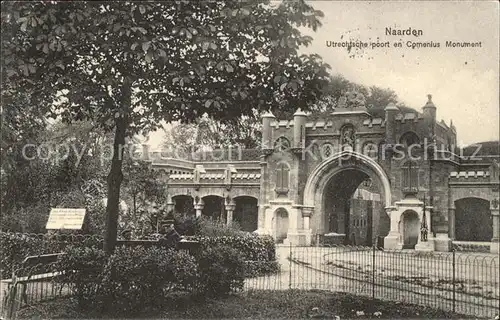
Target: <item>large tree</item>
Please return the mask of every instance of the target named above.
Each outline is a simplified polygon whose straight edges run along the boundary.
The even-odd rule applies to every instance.
[[[161,120],[190,122],[204,114],[223,122],[266,109],[306,107],[318,98],[327,75],[327,67],[317,55],[298,55],[299,46],[309,44],[312,38],[300,35],[299,27],[318,28],[322,14],[303,1],[284,1],[277,4],[270,1],[249,2],[235,1],[182,1],[156,2],[2,2],[2,26],[4,38],[2,42],[2,85],[8,84],[13,90],[2,90],[2,98],[7,102],[6,108],[24,108],[15,97],[24,88],[30,88],[28,105],[46,107],[51,115],[68,122],[89,119],[104,130],[114,132],[113,157],[108,177],[108,191],[105,250],[112,253],[116,240],[118,211],[122,178],[122,159],[126,138],[155,128]]]

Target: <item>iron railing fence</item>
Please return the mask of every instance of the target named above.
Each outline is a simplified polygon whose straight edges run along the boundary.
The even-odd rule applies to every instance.
[[[245,290],[281,290],[288,289],[311,290],[315,289],[350,293],[384,300],[397,301],[426,306],[467,315],[488,318],[493,318],[500,313],[500,265],[498,256],[490,253],[455,252],[426,252],[410,250],[380,250],[374,247],[333,245],[324,247],[305,247],[277,246],[277,254],[281,267],[280,273],[247,279],[245,283]]]
[[[480,252],[426,252],[410,250],[382,250],[372,247],[333,245],[320,247],[300,247],[277,245],[276,250],[276,258],[281,270],[274,274],[245,279],[244,290],[286,290],[290,289],[309,290],[315,289],[350,293],[379,299],[412,303],[483,318],[493,318],[500,313],[500,264],[498,255]],[[35,305],[39,302],[72,294],[72,289],[69,285],[64,286],[57,282],[59,274],[52,263],[31,266],[18,265],[12,277],[1,281],[2,305],[2,313],[5,314],[5,302],[14,294],[15,310],[22,307]],[[103,241],[95,237],[67,237],[51,238],[52,244],[45,246],[52,249],[50,253],[59,252],[69,244],[87,244]]]
[[[22,265],[14,271],[11,278],[1,280],[1,314],[7,319],[15,319],[17,311],[25,307],[34,306],[41,302],[47,301],[62,297],[69,296],[73,293],[72,287],[57,280],[63,274],[57,268],[55,262],[49,263],[40,262],[32,265]]]

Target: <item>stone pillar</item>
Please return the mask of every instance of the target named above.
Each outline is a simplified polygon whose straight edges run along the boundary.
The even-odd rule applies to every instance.
[[[287,233],[287,237],[284,241],[284,244],[301,245],[311,245],[312,241],[312,233],[310,227],[310,217],[312,213],[313,207],[294,207],[288,209],[289,217],[289,228]],[[304,219],[301,222],[300,219]]]
[[[267,234],[268,232],[266,229],[266,205],[265,205],[268,201],[267,197],[268,187],[268,170],[266,158],[264,155],[260,155],[260,160],[261,176],[260,183],[260,192],[258,202],[259,203],[258,208],[258,225],[257,234]]]
[[[263,206],[259,204],[258,207],[258,222],[257,220],[258,226],[258,230],[260,230],[264,229],[265,221],[265,211],[264,206]]]
[[[175,208],[175,202],[170,195],[167,195],[167,207],[166,205],[167,213],[168,213],[172,211],[173,212]]]
[[[303,223],[303,227],[305,235],[305,244],[308,245],[312,245],[313,240],[312,231],[310,228],[310,219],[314,211],[314,207],[303,207],[302,209]]]
[[[204,208],[204,203],[202,199],[199,199],[197,203],[195,198],[194,203],[194,208],[196,212],[196,218],[197,218],[201,217],[203,208]]]
[[[500,253],[500,223],[499,218],[500,220],[500,215],[498,205],[497,208],[491,208],[492,220],[493,237],[491,240],[490,252],[496,254]]]
[[[454,207],[452,208],[448,208],[448,233],[449,237],[451,240],[455,240],[455,209]]]
[[[400,220],[401,212],[394,207],[386,207],[385,209],[390,219],[390,230],[388,235],[384,239],[384,249],[402,249],[401,235],[399,231],[398,225]]]
[[[273,143],[272,130],[273,130],[271,126],[272,121],[275,120],[275,116],[270,112],[266,112],[261,116],[262,120],[262,149],[265,151],[271,151],[273,148]]]
[[[234,200],[230,200],[230,201],[228,204],[226,201],[225,208],[227,213],[227,217],[226,221],[227,225],[231,225],[233,220],[233,213],[236,205],[235,204]]]

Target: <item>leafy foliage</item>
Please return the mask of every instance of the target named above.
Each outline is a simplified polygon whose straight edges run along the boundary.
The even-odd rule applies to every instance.
[[[21,107],[21,97],[29,101],[26,105],[40,106],[42,111],[66,121],[90,120],[106,132],[114,131],[114,155],[108,179],[106,251],[112,252],[116,240],[120,187],[122,180],[122,150],[126,137],[156,128],[160,120],[189,122],[205,114],[223,122],[261,110],[302,105],[306,107],[321,95],[321,87],[326,82],[327,67],[317,55],[298,55],[299,46],[308,45],[312,39],[301,35],[298,27],[318,28],[322,14],[302,1],[284,1],[275,7],[268,1],[262,2],[218,1],[208,2],[182,1],[147,3],[125,2],[2,2],[2,26],[5,36],[1,49],[3,74],[2,83],[9,82],[9,89],[1,92],[7,108]],[[29,94],[19,94],[21,88],[27,88]]]
[[[272,238],[267,236],[259,236],[252,234],[244,234],[246,235],[232,236],[209,237],[195,236],[195,239],[201,242],[203,248],[213,247],[219,245],[226,245],[231,247],[242,253],[244,259],[248,261],[274,261],[276,257],[275,248],[275,244]]]
[[[213,220],[206,217],[202,216],[195,219],[194,222],[194,234],[198,236],[209,238],[230,237],[243,237],[248,233],[241,231],[239,226],[236,222],[229,225],[221,221]]]
[[[29,256],[54,253],[63,252],[69,246],[77,244],[82,247],[94,247],[99,245],[100,242],[98,237],[78,235],[73,236],[62,234],[49,235],[45,234],[27,234],[4,232],[0,232],[0,246],[2,250],[1,264],[2,268],[1,278],[11,278],[12,272],[17,270],[22,267],[21,263],[25,258]]]
[[[260,147],[261,139],[261,112],[254,111],[254,114],[235,118],[231,121],[223,124],[217,121],[206,118],[197,124],[177,124],[165,132],[164,148],[168,150],[174,146],[186,146],[180,153],[173,156],[188,158],[187,155],[203,147],[208,150],[215,149],[221,146],[238,145],[246,149],[256,148]],[[400,101],[395,92],[388,88],[382,88],[375,86],[368,87],[352,82],[340,75],[333,75],[328,78],[328,82],[322,87],[322,95],[317,101],[306,108],[311,113],[309,119],[313,120],[327,118],[336,107],[340,97],[349,89],[354,89],[365,95],[368,112],[374,117],[385,117],[385,107],[390,103],[394,103],[404,112],[416,112]],[[273,112],[278,119],[292,119],[296,109],[282,108]]]
[[[159,208],[164,207],[166,200],[166,184],[159,173],[152,170],[150,163],[140,160],[136,160],[131,157],[125,157],[124,168],[124,182],[122,189],[124,195],[123,199],[127,202],[130,209],[125,216],[123,213],[120,217],[121,223],[125,229],[144,230],[150,219],[149,215],[152,210],[151,205]]]
[[[100,192],[92,192],[92,197],[88,197],[88,185],[96,183],[101,185],[104,181],[103,169],[107,163],[101,164],[101,159],[94,154],[104,143],[102,137],[95,135],[90,124],[86,123],[75,123],[71,125],[65,125],[57,122],[49,127],[33,133],[32,145],[25,148],[25,157],[22,153],[23,147],[19,146],[19,153],[12,154],[11,166],[6,167],[1,176],[2,188],[2,229],[12,231],[30,232],[35,233],[45,232],[45,225],[51,207],[69,207],[73,208],[90,207],[89,201],[99,200],[103,198],[102,186]]]
[[[197,281],[197,266],[194,258],[187,253],[159,248],[138,248],[119,248],[108,260],[103,272],[103,293],[107,301],[112,303],[117,310],[128,312],[135,312],[143,310],[144,308],[161,304],[165,294],[171,290],[189,290]]]
[[[209,296],[225,296],[233,291],[242,289],[244,284],[245,274],[245,262],[241,253],[236,249],[228,245],[218,245],[204,248],[198,258],[200,277],[200,290]]]
[[[98,296],[102,288],[103,275],[101,273],[102,267],[106,262],[106,256],[103,250],[96,247],[70,246],[66,251],[58,260],[56,264],[55,269],[62,272],[62,276],[56,279],[59,283],[72,286],[75,296],[78,301],[81,308],[85,308],[95,303]]]

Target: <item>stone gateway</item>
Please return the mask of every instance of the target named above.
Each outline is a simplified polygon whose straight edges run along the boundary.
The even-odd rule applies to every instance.
[[[278,242],[295,245],[319,245],[324,241],[325,235],[341,239],[341,243],[359,245],[378,245],[388,249],[406,248],[427,251],[450,251],[454,242],[472,242],[490,246],[491,252],[498,252],[499,245],[498,172],[499,152],[482,151],[473,156],[456,147],[457,135],[455,127],[436,120],[436,108],[430,95],[421,112],[406,108],[402,110],[393,104],[382,107],[366,108],[364,98],[350,92],[328,116],[308,114],[298,109],[292,119],[278,119],[271,113],[262,114],[262,148],[258,150],[232,150],[221,160],[221,150],[213,151],[217,159],[204,155],[194,154],[182,159],[151,152],[152,167],[162,173],[168,188],[168,209],[194,216],[205,215],[229,224],[238,223],[244,230],[272,236]]]

